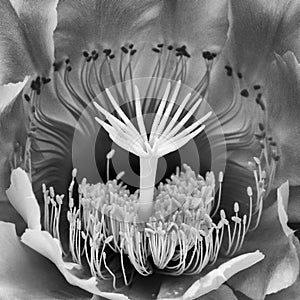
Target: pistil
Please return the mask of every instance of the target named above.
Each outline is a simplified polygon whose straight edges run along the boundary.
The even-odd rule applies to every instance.
[[[108,133],[114,142],[124,149],[136,155],[140,158],[140,175],[139,218],[141,222],[146,222],[152,213],[152,209],[153,195],[158,159],[163,156],[179,149],[203,131],[205,127],[204,122],[211,116],[211,112],[209,112],[191,125],[186,128],[184,127],[191,118],[193,114],[199,107],[203,99],[199,98],[188,111],[185,115],[184,111],[191,96],[190,92],[185,98],[172,117],[172,111],[179,94],[182,82],[178,80],[173,88],[173,93],[171,93],[172,85],[170,81],[167,85],[159,106],[156,112],[148,138],[142,109],[140,93],[138,87],[134,85],[134,95],[135,111],[137,123],[137,129],[132,123],[108,89],[105,92],[111,104],[117,113],[120,119],[116,118],[97,102],[94,102],[94,106],[98,109],[101,114],[105,116],[110,125],[97,117],[95,119]]]

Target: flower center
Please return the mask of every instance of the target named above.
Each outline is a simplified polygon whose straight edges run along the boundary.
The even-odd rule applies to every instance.
[[[185,163],[167,180],[156,185],[157,164],[160,158],[181,148],[207,129],[213,131],[216,127],[211,112],[206,110],[194,121],[193,114],[198,111],[207,98],[211,69],[216,55],[207,51],[202,53],[206,63],[206,72],[190,93],[182,95],[182,88],[187,76],[187,62],[190,56],[185,46],[176,48],[160,44],[152,50],[157,56],[150,79],[141,98],[141,88],[133,79],[133,59],[137,51],[133,45],[123,46],[119,57],[109,49],[103,49],[104,59],[100,61],[98,51],[84,51],[79,73],[72,78],[73,67],[69,59],[54,65],[53,85],[58,101],[69,111],[76,121],[80,120],[83,110],[87,111],[83,132],[98,129],[98,122],[116,145],[138,157],[140,162],[139,187],[135,192],[131,192],[122,181],[125,172],[118,173],[114,180],[110,174],[110,163],[115,153],[114,149],[107,154],[106,183],[90,184],[86,178],[77,186],[77,170],[73,169],[71,182],[67,194],[56,193],[51,184],[42,188],[44,201],[44,229],[48,231],[63,244],[61,220],[67,214],[69,229],[68,251],[64,254],[83,267],[88,266],[92,275],[100,279],[113,280],[114,288],[130,284],[135,272],[147,276],[155,272],[173,275],[201,273],[204,267],[215,262],[220,252],[230,256],[240,250],[247,232],[256,229],[260,219],[264,197],[268,194],[274,176],[276,163],[279,158],[276,152],[276,144],[266,132],[264,125],[266,116],[262,93],[258,92],[256,102],[264,117],[258,127],[257,138],[261,147],[261,154],[250,165],[255,181],[254,192],[250,186],[244,190],[248,201],[247,212],[241,212],[239,202],[233,202],[233,215],[229,218],[220,206],[223,195],[223,172],[218,173],[217,187],[214,173],[210,171],[203,177]],[[72,147],[72,140],[75,129],[45,114],[38,98],[44,85],[48,83],[49,79],[39,77],[32,82],[30,93],[23,95],[31,106],[31,130],[26,147],[26,161],[31,174],[31,155],[41,152],[50,154],[49,162],[53,162],[53,156],[57,156],[61,162]],[[251,96],[250,90],[242,87],[242,75],[237,71],[238,90],[231,104],[217,115],[223,126],[243,108],[242,101]],[[238,132],[224,134],[229,149],[248,147],[253,141],[253,126],[246,122]],[[33,177],[39,176],[38,172],[45,160],[33,161]],[[52,148],[44,151],[35,146],[35,142],[51,144]],[[234,77],[234,70],[229,66],[224,66],[228,76]],[[149,126],[146,121],[147,114],[154,114]],[[254,91],[260,91],[261,87],[255,84]],[[171,78],[164,85],[162,78]],[[118,80],[125,84],[117,88]],[[160,100],[155,103],[149,99]]]

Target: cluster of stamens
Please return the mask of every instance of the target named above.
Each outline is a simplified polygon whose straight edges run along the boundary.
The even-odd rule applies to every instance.
[[[120,180],[122,173],[117,178],[106,183],[88,184],[84,178],[78,188],[79,199],[77,208],[74,203],[73,192],[77,172],[75,168],[72,174],[73,178],[69,188],[69,208],[68,212],[69,230],[69,248],[73,261],[82,266],[87,264],[92,275],[99,279],[108,280],[112,279],[114,288],[118,288],[118,280],[122,279],[125,285],[129,285],[135,271],[144,276],[148,276],[154,272],[172,275],[178,275],[185,274],[190,275],[199,274],[209,263],[213,264],[218,257],[220,251],[227,256],[233,255],[240,250],[247,232],[257,228],[261,214],[263,202],[265,173],[261,169],[260,160],[254,158],[259,170],[253,169],[257,187],[256,203],[253,203],[253,195],[252,188],[248,187],[247,191],[249,198],[249,213],[242,216],[239,215],[239,203],[234,203],[234,215],[228,220],[224,210],[220,210],[219,221],[215,223],[212,218],[216,217],[221,198],[223,177],[221,172],[218,177],[218,189],[215,185],[215,178],[213,172],[208,172],[205,178],[197,174],[186,164],[183,171],[177,170],[165,184],[161,183],[155,191],[154,210],[146,223],[139,223],[139,190],[132,194],[126,188]],[[52,186],[48,191],[44,185],[43,190],[45,202],[44,227],[56,238],[60,239],[58,223],[60,218],[63,195],[55,195]],[[109,257],[110,252],[115,253],[119,261],[119,269],[113,266]],[[222,248],[222,243],[225,237],[227,243]],[[132,267],[128,269],[128,260]]]

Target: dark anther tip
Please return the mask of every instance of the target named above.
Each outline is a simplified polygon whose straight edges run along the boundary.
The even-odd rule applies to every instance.
[[[33,113],[35,113],[36,109],[35,111],[35,106],[32,106],[31,111]]]
[[[269,144],[271,145],[269,146],[277,146],[277,143],[275,141],[271,141]]]
[[[171,51],[172,50],[175,48],[171,45],[170,45],[166,48]]]
[[[104,49],[103,52],[105,54],[108,56],[111,54],[111,49]]]
[[[156,46],[159,48],[163,48],[164,44],[161,43]]]
[[[98,53],[95,53],[94,57],[93,55],[93,60],[96,61],[98,59],[99,55]]]
[[[73,71],[72,70],[72,67],[70,66],[68,66],[66,70],[69,72]]]
[[[259,128],[262,132],[265,128],[265,127],[263,123],[259,123]]]
[[[242,77],[242,73],[238,72],[237,71],[237,75],[239,79],[242,79],[243,75]]]
[[[121,51],[125,53],[126,54],[130,51],[124,46],[122,46],[121,49]]]
[[[70,63],[70,59],[68,57],[65,61],[66,64],[69,64]]]
[[[32,90],[36,90],[37,88],[35,80],[32,80],[31,82],[31,86],[30,86]]]
[[[156,48],[152,48],[152,51],[156,53],[160,53],[160,50]]]
[[[91,61],[92,57],[93,56],[90,56],[86,58],[86,61],[89,62]]]
[[[258,90],[262,87],[259,85],[255,85],[253,86],[254,90]]]
[[[45,84],[49,83],[51,80],[51,78],[42,77],[42,83]]]
[[[249,93],[247,89],[244,89],[240,92],[241,96],[248,98],[246,97],[249,97]]]
[[[112,53],[109,57],[111,60],[115,58],[115,55],[113,54]]]
[[[133,49],[134,48],[134,44],[130,44],[128,47],[129,49]]]
[[[130,55],[133,56],[137,51],[138,50],[134,49],[130,51]]]
[[[276,154],[275,155],[274,153],[273,158],[277,163],[280,159],[280,156]]]
[[[227,65],[225,65],[225,69],[227,73],[227,76],[231,77],[233,73],[233,71],[231,67]]]
[[[59,70],[61,66],[61,63],[55,62],[54,61],[53,65],[54,72],[60,71]]]
[[[28,94],[26,94],[25,93],[24,98],[27,102],[31,102],[29,101],[31,100]]]
[[[95,50],[94,50],[90,53],[93,55],[94,55],[98,52]]]
[[[87,58],[88,56],[89,58],[89,53],[87,51],[83,51],[82,55]]]
[[[209,60],[213,60],[216,56],[215,54],[208,51],[204,51],[203,53],[202,51],[202,55],[204,59]]]

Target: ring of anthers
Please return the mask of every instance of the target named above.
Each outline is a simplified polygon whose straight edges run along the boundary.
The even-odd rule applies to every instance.
[[[80,114],[80,110],[72,106],[58,90],[61,84],[71,97],[84,107],[91,102],[98,115],[94,118],[104,129],[118,146],[138,156],[140,160],[140,188],[133,194],[121,183],[122,172],[113,180],[109,180],[105,183],[89,184],[85,178],[78,186],[79,202],[76,206],[73,198],[77,170],[73,170],[68,199],[63,195],[55,194],[54,188],[43,185],[44,205],[44,228],[60,241],[60,224],[63,202],[68,200],[69,244],[68,255],[81,266],[88,265],[92,275],[103,280],[113,280],[114,289],[118,289],[118,280],[122,279],[125,285],[130,285],[135,271],[144,276],[157,272],[171,275],[190,274],[199,274],[209,263],[214,264],[221,250],[226,255],[231,256],[238,252],[242,246],[246,233],[257,228],[262,211],[263,202],[275,172],[275,165],[279,158],[274,149],[276,144],[266,133],[263,123],[259,123],[259,131],[256,135],[262,148],[261,157],[256,157],[250,165],[256,182],[255,194],[250,186],[245,192],[249,198],[249,213],[241,216],[238,202],[234,203],[234,215],[228,219],[224,210],[219,210],[222,194],[223,172],[218,173],[217,184],[213,172],[208,172],[205,177],[197,174],[186,164],[182,170],[178,169],[166,183],[160,183],[156,189],[154,183],[158,158],[180,148],[203,131],[205,127],[205,122],[211,117],[211,111],[187,127],[184,127],[207,96],[210,74],[215,54],[207,51],[203,53],[207,70],[192,93],[187,94],[175,111],[174,105],[187,72],[187,61],[190,56],[185,46],[177,48],[160,44],[151,50],[159,55],[153,73],[151,84],[159,87],[159,77],[163,78],[170,66],[172,50],[177,58],[172,76],[165,89],[159,105],[151,109],[155,114],[150,133],[146,132],[143,115],[147,109],[141,102],[138,85],[132,86],[134,100],[123,108],[106,87],[101,76],[104,69],[110,70],[112,81],[117,81],[112,64],[116,58],[111,49],[104,49],[104,60],[98,64],[100,54],[96,51],[88,52],[84,50],[80,78],[81,86],[84,96],[78,92],[68,76],[72,69],[69,58],[62,64],[54,64],[54,85],[58,100],[77,118]],[[26,161],[30,161],[30,147],[32,139],[36,138],[35,131],[39,125],[46,125],[51,128],[50,118],[45,116],[37,99],[43,86],[51,80],[39,77],[31,83],[30,92],[23,96],[32,105],[31,130],[25,152]],[[121,48],[119,72],[121,82],[132,78],[132,61],[136,50],[132,44]],[[94,100],[98,92],[90,82],[98,83],[99,90],[105,94],[106,106]],[[117,90],[118,100],[127,102],[128,94],[126,90]],[[263,113],[266,109],[260,92],[255,100]],[[110,263],[112,256],[116,257],[117,252],[119,260],[119,268]],[[133,111],[137,121],[137,126],[133,125],[128,115]],[[247,89],[242,89],[239,96],[246,98],[250,96]],[[228,76],[233,76],[233,69],[229,66],[224,66]],[[114,154],[113,150],[107,154],[107,167]],[[107,107],[113,107],[115,114],[109,113]],[[213,217],[219,215],[218,222],[214,224]],[[262,87],[255,85],[253,89],[259,91]],[[227,241],[225,246],[221,247],[225,236]],[[232,107],[240,99],[235,98]],[[102,121],[100,116],[105,117],[107,122]],[[271,146],[273,155],[269,156]],[[236,73],[241,80],[242,74]],[[152,167],[149,173],[149,162]],[[162,57],[166,57],[165,65]],[[265,172],[262,165],[266,166]]]

